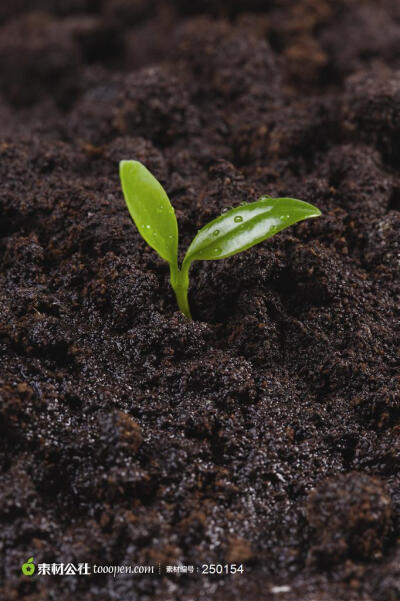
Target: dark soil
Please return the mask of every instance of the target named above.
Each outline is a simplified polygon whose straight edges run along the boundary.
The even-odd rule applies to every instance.
[[[178,1],[134,0],[3,0],[0,7],[0,368],[1,492],[0,599],[35,601],[229,601],[395,601],[400,599],[400,174],[400,7],[391,0]],[[198,228],[225,209],[263,194],[296,196],[319,206],[324,216],[298,225],[246,253],[223,261],[198,263],[193,267],[190,296],[195,321],[189,322],[177,311],[165,264],[145,244],[131,222],[120,191],[117,162],[124,157],[143,161],[165,186],[177,211],[183,250]],[[21,576],[20,565],[32,555],[36,562],[86,562],[93,564],[168,564],[243,563],[245,574],[233,576],[95,576],[91,577]]]

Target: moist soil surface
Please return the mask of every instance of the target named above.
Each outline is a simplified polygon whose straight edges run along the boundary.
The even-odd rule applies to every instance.
[[[400,220],[400,8],[393,0],[218,1],[6,0],[0,6],[0,264],[1,600],[149,601],[395,601],[400,599],[400,403],[399,382]],[[225,209],[264,195],[298,197],[319,206],[323,217],[296,225],[243,254],[221,261],[196,263],[192,270],[190,297],[194,320],[189,322],[178,311],[168,281],[168,266],[142,241],[125,208],[117,173],[120,159],[142,160],[164,185],[177,211],[181,249],[185,249],[198,229]],[[92,565],[155,565],[156,575],[22,576],[21,565],[32,555],[36,563],[86,562]],[[243,575],[201,575],[203,564],[243,564]],[[193,575],[167,574],[167,565],[195,565]]]

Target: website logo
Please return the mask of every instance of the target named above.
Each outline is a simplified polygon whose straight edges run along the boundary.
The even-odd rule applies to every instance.
[[[27,576],[31,576],[34,574],[35,570],[35,564],[32,562],[34,561],[33,557],[31,557],[23,564],[21,569],[23,574]]]

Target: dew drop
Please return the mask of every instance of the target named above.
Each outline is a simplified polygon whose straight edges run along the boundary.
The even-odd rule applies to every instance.
[[[222,252],[221,248],[215,248],[214,251],[215,254],[220,254]]]
[[[221,212],[223,214],[227,213],[229,209],[227,208],[223,208]]]
[[[239,223],[243,221],[243,217],[239,215],[238,215],[234,217],[234,222]]]
[[[149,229],[150,229],[151,226],[150,225],[146,225],[146,228]]]
[[[220,232],[217,228],[213,233],[213,236],[218,236]]]

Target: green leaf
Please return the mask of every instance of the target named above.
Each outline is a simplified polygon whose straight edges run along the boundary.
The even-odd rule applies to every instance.
[[[165,191],[161,185],[145,166],[137,161],[123,159],[120,163],[120,177],[125,200],[130,214],[138,230],[147,243],[151,247],[165,260],[172,264],[177,263],[178,235],[178,226],[174,210]]]
[[[263,195],[258,201],[237,207],[227,212],[206,225],[199,231],[189,247],[184,260],[184,266],[189,266],[193,260],[213,260],[226,258],[245,250],[271,237],[280,231],[295,223],[311,217],[318,217],[321,213],[318,208],[300,200],[289,198],[271,198]]]

